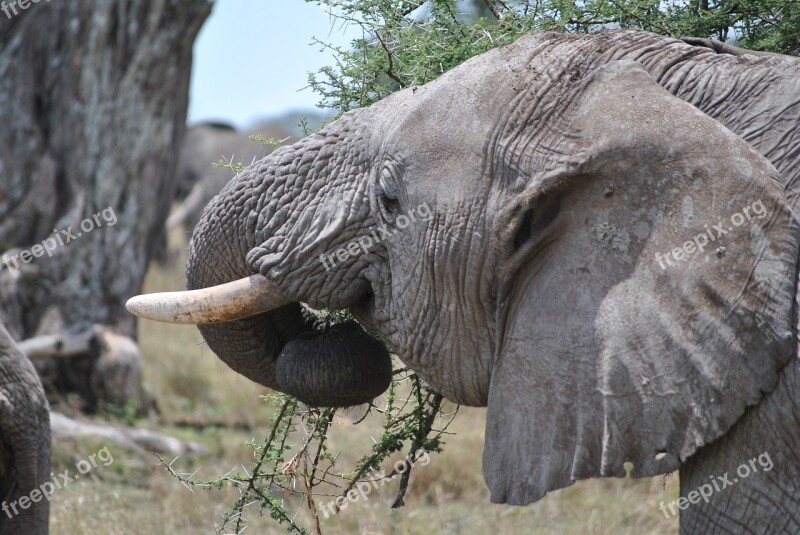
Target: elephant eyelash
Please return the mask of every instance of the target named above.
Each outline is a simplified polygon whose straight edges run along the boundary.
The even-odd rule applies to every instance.
[[[399,199],[393,197],[387,194],[380,185],[376,183],[372,187],[372,191],[378,211],[383,219],[388,223],[393,223],[401,208]]]
[[[400,210],[400,201],[397,199],[389,196],[383,193],[379,197],[379,201],[381,204],[382,209],[392,215],[397,214]]]
[[[382,170],[374,189],[375,196],[378,202],[379,208],[384,218],[389,222],[393,222],[396,215],[401,209],[401,204],[396,192],[394,185],[394,175],[391,169],[386,168]]]

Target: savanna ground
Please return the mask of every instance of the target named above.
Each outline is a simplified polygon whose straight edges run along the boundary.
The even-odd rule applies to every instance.
[[[648,479],[604,479],[584,481],[550,494],[536,504],[522,507],[491,505],[481,472],[485,410],[461,407],[449,428],[443,453],[431,455],[428,464],[414,466],[404,508],[390,509],[399,483],[391,480],[368,496],[368,500],[351,503],[336,516],[320,520],[323,534],[401,535],[508,534],[526,533],[649,534],[676,534],[677,518],[665,519],[658,502],[676,500],[678,492],[677,476]],[[145,386],[158,403],[159,415],[133,421],[122,409],[117,419],[202,444],[204,453],[183,455],[173,465],[176,470],[190,473],[198,470],[193,480],[212,480],[232,469],[253,464],[253,450],[246,442],[262,440],[269,429],[269,418],[275,409],[258,397],[267,391],[232,372],[204,344],[196,328],[139,321],[139,335],[143,357]],[[107,446],[115,462],[98,468],[53,495],[51,507],[51,531],[55,534],[212,534],[239,493],[233,490],[189,490],[162,468],[155,457],[108,444],[88,441],[53,444],[54,473],[73,468],[80,460]],[[353,426],[349,417],[337,417],[329,443],[333,452],[341,452],[336,465],[342,471],[352,470],[355,461],[367,452],[380,431],[375,419]],[[170,247],[178,258],[170,267],[151,266],[145,286],[145,292],[183,290],[186,240],[178,230],[170,236]],[[252,505],[245,534],[284,534],[266,511],[262,517]],[[300,497],[287,497],[290,512],[304,509]],[[297,523],[311,527],[307,512],[301,511]],[[447,404],[445,411],[451,413],[456,407]]]

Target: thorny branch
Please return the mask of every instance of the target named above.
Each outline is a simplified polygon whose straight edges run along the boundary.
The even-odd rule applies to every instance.
[[[440,394],[436,394],[431,405],[432,410],[423,421],[421,426],[419,435],[413,440],[409,450],[409,455],[405,462],[406,467],[402,474],[399,488],[391,508],[395,509],[405,505],[404,500],[408,485],[413,464],[416,460],[416,452],[423,446],[422,441],[429,435],[432,430],[433,422],[441,407],[442,397]]]
[[[503,13],[499,10],[492,0],[484,0],[485,4],[491,12],[498,20],[502,20],[504,17]]]
[[[388,66],[384,73],[399,84],[402,89],[405,85],[402,81],[394,72],[393,57],[391,52],[384,41],[379,32],[376,32],[375,35],[377,39],[386,53],[388,61]]]

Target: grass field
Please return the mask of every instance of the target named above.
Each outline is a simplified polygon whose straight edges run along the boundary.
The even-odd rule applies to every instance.
[[[481,472],[485,412],[481,409],[461,408],[451,427],[443,453],[431,455],[429,463],[414,468],[404,508],[390,509],[398,482],[390,482],[357,503],[350,504],[339,515],[320,520],[323,534],[401,535],[508,534],[676,534],[677,518],[666,519],[657,504],[677,498],[678,476],[647,479],[611,479],[583,481],[550,495],[528,507],[491,505]],[[232,372],[207,349],[195,328],[141,321],[139,329],[146,387],[157,401],[160,415],[136,421],[136,425],[200,443],[206,451],[183,456],[173,464],[178,471],[198,472],[194,479],[211,480],[240,465],[250,466],[254,454],[246,442],[263,438],[273,409],[258,397],[267,391]],[[94,441],[54,444],[54,472],[58,473],[106,446],[115,460],[107,466],[96,469],[53,495],[51,507],[51,531],[55,534],[215,534],[222,514],[239,494],[231,490],[188,490],[162,468],[155,457]],[[346,416],[336,419],[329,445],[341,453],[337,466],[346,470],[368,449],[381,430],[369,420],[354,426]],[[183,289],[183,257],[171,268],[152,267],[145,288],[146,292]],[[253,509],[247,516],[250,534],[285,534],[273,520]],[[185,246],[179,233],[171,235],[171,247],[180,252]],[[290,510],[303,509],[299,498],[287,498]],[[184,422],[223,424],[215,427],[186,427]],[[302,511],[298,516],[300,525],[310,520]]]

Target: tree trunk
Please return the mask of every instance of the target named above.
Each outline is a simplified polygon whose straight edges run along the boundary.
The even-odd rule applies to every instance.
[[[4,251],[0,272],[0,318],[18,340],[41,335],[84,331],[99,323],[122,335],[135,336],[135,321],[124,309],[125,300],[140,291],[153,247],[164,226],[175,185],[176,156],[184,133],[193,42],[212,5],[206,0],[61,0],[37,3],[0,13],[0,150],[0,251]]]

